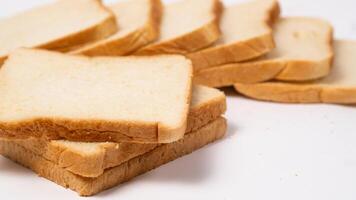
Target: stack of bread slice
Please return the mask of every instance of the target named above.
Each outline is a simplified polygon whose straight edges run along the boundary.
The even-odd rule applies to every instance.
[[[191,61],[182,55],[175,54],[186,54],[213,44],[220,37],[219,20],[222,9],[220,1],[214,0],[183,0],[167,6],[162,4],[159,0],[129,0],[104,7],[99,0],[62,0],[24,13],[0,22],[0,27],[6,27],[6,32],[0,33],[0,39],[7,42],[3,49],[3,64],[0,70],[0,153],[5,156],[31,169],[40,175],[62,186],[73,190],[84,196],[90,196],[112,187],[202,147],[223,137],[227,128],[226,120],[223,116],[226,110],[226,99],[225,94],[216,89],[193,84],[193,69]],[[131,54],[143,55],[166,50],[172,55],[124,56]],[[17,21],[23,22],[25,17],[27,22],[26,28],[31,30],[16,26]],[[8,41],[14,33],[20,35],[17,41]],[[179,51],[172,51],[172,45],[180,46]],[[53,20],[57,24],[48,24]],[[189,18],[197,20],[185,20]]]
[[[92,58],[31,49],[19,49],[11,53],[0,71],[0,93],[2,98],[0,120],[1,137],[0,150],[1,154],[30,168],[42,176],[76,191],[81,195],[92,195],[193,151],[222,137],[226,130],[226,121],[222,116],[226,109],[225,95],[218,90],[202,86],[192,86],[192,71],[191,62],[182,56],[174,55],[167,55],[147,57],[100,57]]]

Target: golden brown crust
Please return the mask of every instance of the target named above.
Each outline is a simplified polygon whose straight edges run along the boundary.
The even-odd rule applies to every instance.
[[[156,40],[159,36],[159,28],[161,20],[162,12],[162,4],[160,0],[150,0],[150,7],[149,16],[145,26],[138,29],[120,38],[112,39],[108,38],[107,40],[100,41],[96,43],[90,44],[81,48],[75,50],[70,53],[72,54],[80,54],[88,56],[118,56],[127,55],[148,44]]]
[[[248,60],[256,58],[269,52],[275,47],[274,39],[273,38],[272,27],[279,17],[280,13],[280,9],[279,5],[276,0],[271,7],[265,20],[265,25],[270,27],[270,31],[269,32],[260,36],[253,38],[247,40],[234,42],[234,43],[215,46],[198,51],[187,55],[188,58],[192,60],[195,72],[208,68],[210,68],[229,63],[239,62]]]
[[[213,20],[209,23],[198,29],[194,31],[167,41],[160,42],[148,45],[144,47],[133,53],[135,55],[147,55],[168,54],[178,54],[185,55],[191,52],[196,51],[211,45],[220,37],[221,33],[219,25],[220,19],[222,12],[222,3],[218,0],[214,0],[213,12],[215,16]]]
[[[235,84],[234,86],[237,91],[242,94],[255,99],[261,100],[278,102],[287,103],[323,103],[346,104],[356,104],[356,87],[352,87],[332,86],[313,84],[284,83],[272,82],[265,82],[267,83],[251,84]]]
[[[214,87],[220,87],[231,86],[236,83],[246,84],[257,83],[275,79],[279,80],[302,81],[314,80],[326,76],[330,73],[330,67],[333,59],[331,55],[323,60],[318,61],[298,60],[283,60],[281,59],[265,60],[250,62],[229,64],[202,70],[195,74],[194,79],[194,83]]]
[[[102,175],[97,178],[87,178],[76,175],[49,161],[36,154],[33,153],[11,141],[4,140],[0,140],[0,153],[5,156],[31,169],[40,175],[64,187],[69,188],[77,192],[83,196],[89,196],[93,195],[127,181],[137,176],[160,166],[177,158],[190,153],[197,149],[202,147],[207,144],[219,139],[223,137],[226,131],[226,121],[224,118],[220,118],[205,126],[197,131],[187,135],[182,139],[176,142],[168,144],[160,145],[154,149],[140,156],[134,158],[116,167],[106,170]]]

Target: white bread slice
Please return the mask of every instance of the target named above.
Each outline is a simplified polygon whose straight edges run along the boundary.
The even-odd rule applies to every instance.
[[[356,104],[356,76],[355,78],[356,70],[356,41],[338,40],[334,42],[335,59],[333,67],[330,75],[323,79],[307,83],[294,83],[270,82],[255,84],[235,84],[236,90],[245,95],[256,99],[289,103],[324,103],[347,104]]]
[[[186,55],[193,61],[194,71],[195,71],[224,64],[249,60],[265,54],[271,51],[275,47],[271,26],[279,17],[280,10],[278,2],[275,0],[255,0],[246,3],[238,4],[225,7],[224,11],[221,18],[221,30],[223,34],[216,44],[211,47]]]
[[[191,62],[183,56],[173,55],[142,57],[106,57],[90,58],[79,56],[74,56],[41,50],[20,49],[11,54],[0,71],[0,94],[1,98],[0,107],[0,136],[20,138],[32,137],[44,137],[48,139],[63,139],[79,141],[89,141],[100,142],[104,141],[121,142],[139,142],[160,143],[171,142],[182,138],[186,129],[186,123],[191,95],[192,69]]]
[[[4,61],[9,53],[13,50],[22,47],[32,48],[34,47],[60,51],[66,51],[72,47],[104,38],[116,32],[117,28],[115,17],[110,11],[103,6],[100,0],[60,0],[48,5],[42,6],[0,21],[0,64]]]
[[[85,45],[70,53],[74,54],[81,54],[89,56],[111,56],[126,55],[156,40],[159,36],[159,29],[162,12],[162,5],[160,0],[128,0],[111,5],[110,8],[114,14],[117,20],[118,26],[120,29],[118,32],[111,36],[102,40]]]
[[[193,52],[206,47],[214,43],[220,36],[219,20],[222,10],[222,3],[218,0],[180,0],[180,1],[169,4],[164,7],[162,22],[160,27],[161,31],[160,38],[155,42],[140,49],[133,54],[140,55],[171,54],[180,54],[184,55],[188,53]]]
[[[255,83],[262,82],[274,79],[286,81],[303,81],[312,80],[327,76],[329,73],[333,55],[332,48],[332,26],[328,23],[319,19],[302,17],[287,17],[279,20],[275,27],[275,34],[276,48],[271,51],[266,57],[253,61],[248,62],[223,65],[203,70],[196,74],[194,78],[195,83],[215,87],[231,86],[235,83]]]
[[[31,169],[42,177],[46,178],[64,187],[69,188],[84,196],[91,196],[105,190],[127,181],[137,176],[194,151],[202,147],[223,137],[226,131],[226,120],[223,118],[219,118],[196,131],[184,136],[184,138],[176,142],[160,145],[145,154],[138,156],[118,166],[106,170],[101,176],[94,178],[81,177],[70,172],[37,154],[35,154],[12,141],[0,139],[0,152],[1,154],[18,163]]]
[[[156,144],[117,143],[89,143],[65,141],[66,140],[50,141],[32,138],[31,139],[19,140],[14,140],[15,143],[53,162],[59,166],[75,174],[85,177],[97,177],[104,173],[105,169],[117,166],[126,161],[132,158],[142,154],[156,147]],[[218,90],[201,86],[196,86],[193,88],[192,101],[188,117],[186,134],[196,130],[213,121],[223,114],[226,109],[226,101],[224,93],[223,93]]]

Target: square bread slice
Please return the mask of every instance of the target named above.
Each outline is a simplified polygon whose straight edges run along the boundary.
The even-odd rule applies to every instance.
[[[218,119],[206,125],[198,130],[184,136],[184,138],[178,141],[172,143],[159,145],[155,148],[146,153],[131,159],[118,166],[108,169],[100,176],[96,178],[90,178],[78,176],[48,160],[39,155],[32,152],[14,142],[8,140],[0,139],[0,153],[4,156],[18,163],[31,169],[42,177],[50,180],[62,186],[75,191],[82,196],[91,196],[100,192],[118,185],[131,179],[139,175],[149,171],[189,153],[221,138],[225,135],[227,125],[225,118],[218,118]]]
[[[255,0],[246,3],[238,4],[225,7],[221,20],[221,26],[222,36],[213,46],[187,55],[193,62],[194,70],[195,71],[224,64],[249,60],[265,54],[271,51],[275,46],[271,27],[279,17],[280,12],[279,3],[275,0]]]
[[[191,62],[183,56],[175,55],[169,55],[145,57],[105,57],[91,58],[80,56],[74,56],[41,50],[19,49],[11,54],[0,71],[0,136],[5,137],[23,138],[30,137],[44,137],[48,139],[62,139],[78,141],[107,142],[105,141],[122,142],[164,143],[175,141],[183,137],[186,129],[186,124],[189,108],[192,83],[192,69]]]
[[[156,144],[117,143],[94,143],[74,142],[63,140],[53,141],[49,141],[41,139],[31,138],[32,139],[18,140],[14,140],[15,143],[51,161],[57,165],[75,174],[85,177],[97,177],[104,173],[104,170],[113,167],[117,166],[130,159],[149,151],[157,146]],[[196,130],[213,121],[223,114],[226,109],[226,101],[224,93],[223,93],[216,89],[199,86],[195,86],[193,89],[192,100],[188,117],[186,134]]]
[[[290,103],[324,103],[347,104],[356,104],[356,46],[356,41],[340,40],[336,40],[334,43],[334,48],[335,54],[334,65],[330,74],[330,75],[323,79],[306,83],[293,83],[271,82],[252,84],[235,84],[236,90],[242,94],[256,99],[279,102]]]
[[[227,64],[203,70],[196,74],[194,78],[194,83],[215,87],[231,86],[235,83],[255,83],[262,82],[274,79],[285,81],[303,81],[312,80],[324,77],[329,74],[333,56],[332,43],[332,26],[327,22],[319,19],[303,17],[287,17],[279,20],[276,24],[274,34],[275,34],[276,48],[271,51],[266,57],[252,61],[240,63]]]
[[[21,47],[34,48],[34,47],[60,51],[66,51],[72,47],[104,38],[116,32],[117,28],[115,17],[110,11],[103,6],[100,0],[61,0],[50,4],[39,7],[33,9],[11,17],[0,20],[0,64],[4,61],[9,53],[14,50]]]
[[[127,0],[109,6],[116,18],[120,30],[112,36],[96,42],[90,43],[70,53],[75,54],[81,54],[89,56],[111,56],[126,55],[156,40],[159,36],[159,29],[162,12],[162,5],[160,0]]]
[[[222,11],[222,3],[218,0],[181,0],[164,6],[163,18],[162,19],[160,37],[157,41],[138,50],[133,54],[140,55],[173,54],[180,54],[184,55],[188,53],[193,52],[211,45],[220,37],[219,19]]]

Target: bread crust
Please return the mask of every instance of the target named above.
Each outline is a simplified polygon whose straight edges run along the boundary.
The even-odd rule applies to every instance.
[[[85,29],[79,32],[70,34],[54,40],[38,46],[34,46],[33,48],[37,48],[57,51],[62,52],[67,52],[84,44],[90,42],[97,41],[101,39],[105,38],[115,33],[118,29],[115,17],[111,11],[104,6],[101,0],[94,0],[98,5],[101,9],[105,10],[108,14],[106,18],[99,23]],[[8,56],[0,57],[0,66],[3,64],[7,57]]]
[[[277,1],[274,1],[273,4],[268,11],[268,14],[264,20],[266,26],[270,27],[270,31],[265,34],[261,35],[257,37],[246,40],[234,42],[234,43],[215,46],[191,53],[186,56],[191,59],[194,67],[194,71],[197,72],[204,69],[214,67],[225,64],[244,61],[256,58],[269,52],[275,47],[273,36],[272,27],[279,17],[280,13],[280,7]]]
[[[213,10],[212,11],[215,17],[212,21],[200,28],[192,32],[177,37],[169,40],[148,45],[144,47],[133,53],[135,55],[146,55],[169,54],[178,54],[185,55],[192,52],[202,49],[209,46],[219,39],[221,32],[219,25],[222,12],[223,9],[222,4],[219,0],[214,0]]]
[[[87,178],[76,175],[34,153],[11,141],[0,139],[0,153],[4,156],[29,168],[41,176],[46,178],[64,187],[72,189],[82,196],[91,196],[105,190],[127,181],[137,176],[178,158],[204,146],[205,145],[221,138],[225,135],[226,129],[226,120],[223,118],[219,118],[213,122],[194,132],[187,135],[182,139],[173,143],[161,145],[146,153],[130,160],[116,167],[107,170],[100,176],[96,178]]]
[[[299,84],[287,83],[269,82],[264,83],[256,84],[235,84],[234,86],[237,91],[242,94],[252,98],[260,100],[277,102],[288,103],[321,103],[344,104],[356,104],[356,87],[351,87],[333,86],[333,87],[324,85],[312,84]]]
[[[162,12],[162,4],[160,0],[150,0],[150,7],[149,16],[145,26],[141,27],[134,31],[127,34],[122,37],[113,39],[108,38],[98,42],[96,42],[70,52],[72,54],[80,54],[88,56],[118,56],[127,55],[148,44],[156,40],[159,36],[159,27],[161,22]]]
[[[214,87],[220,87],[231,86],[236,83],[248,84],[264,82],[274,79],[278,80],[301,81],[315,80],[327,76],[330,72],[333,56],[331,53],[329,56],[322,60],[317,61],[301,60],[281,60],[283,59],[265,60],[252,62],[228,64],[217,67],[210,68],[199,71],[194,77],[194,83]]]
[[[32,139],[20,140],[14,140],[15,143],[53,162],[59,166],[75,174],[85,177],[97,177],[104,173],[104,170],[108,168],[114,167],[134,157],[142,154],[156,147],[156,144],[117,143],[104,143],[100,144],[100,148],[95,151],[95,153],[89,154],[82,154],[82,153],[66,147],[55,141],[50,142],[46,140],[31,138]],[[197,130],[207,124],[218,118],[226,111],[226,97],[222,95],[191,108],[188,116],[186,134]]]

